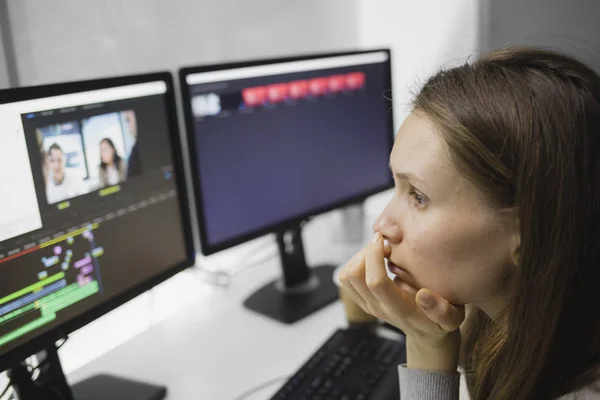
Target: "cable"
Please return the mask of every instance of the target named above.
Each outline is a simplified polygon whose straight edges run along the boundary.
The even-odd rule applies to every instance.
[[[282,380],[286,380],[291,376],[289,375],[283,375],[275,378],[273,378],[250,389],[237,396],[234,400],[243,400],[250,395],[255,393],[268,387]]]
[[[250,259],[250,262],[243,266],[245,267],[238,268],[228,273],[228,278],[232,278],[241,272],[245,271],[251,268],[262,264],[274,257],[278,255],[278,248],[274,247],[274,248],[269,247],[267,251],[264,252],[261,257],[257,257],[254,259]]]
[[[50,386],[53,390],[58,396],[60,400],[66,400],[65,398],[60,392],[54,385],[50,384]]]
[[[38,377],[33,375],[40,370],[39,369],[47,363],[47,359],[45,359],[36,366],[35,367],[29,364],[27,366],[28,371],[31,375],[33,380],[34,380]],[[4,398],[12,387],[14,385],[10,379],[7,385],[0,394],[0,400],[4,399]],[[64,340],[57,346],[56,350],[60,349],[68,340],[68,336],[62,339]],[[52,385],[52,388],[60,398],[61,400],[65,400],[64,396]]]
[[[31,365],[28,365],[28,369],[31,374],[33,379],[37,378],[38,377],[33,378],[33,374],[43,366],[47,363],[47,359],[45,359],[37,364],[35,367]],[[56,351],[58,351],[68,340],[68,336],[62,339],[64,340],[57,346]]]
[[[224,270],[203,268],[198,265],[196,266],[197,270],[206,273],[206,276],[201,280],[205,283],[208,279],[211,282],[221,286],[229,286],[233,277],[234,277],[240,273],[262,264],[274,257],[278,255],[278,249],[275,242],[273,242],[271,238],[252,247],[236,258],[236,260],[228,263],[241,265],[241,267],[228,271]]]

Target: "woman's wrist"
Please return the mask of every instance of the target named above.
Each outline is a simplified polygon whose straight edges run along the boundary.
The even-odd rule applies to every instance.
[[[461,337],[458,331],[441,336],[425,337],[406,336],[407,368],[424,370],[434,372],[449,373],[453,373],[457,371],[460,349]]]

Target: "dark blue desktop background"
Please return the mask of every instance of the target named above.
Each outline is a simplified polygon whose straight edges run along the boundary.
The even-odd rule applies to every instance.
[[[201,185],[202,214],[206,225],[205,240],[212,246],[333,204],[361,194],[391,185],[391,177],[388,166],[393,132],[391,126],[391,102],[383,96],[389,95],[387,64],[382,63],[240,80],[228,83],[221,91],[209,90],[225,98],[242,88],[336,74],[363,71],[366,76],[366,85],[361,90],[259,108],[250,112],[237,110],[195,120],[195,133],[198,169]],[[190,88],[192,95],[204,92],[200,86]]]

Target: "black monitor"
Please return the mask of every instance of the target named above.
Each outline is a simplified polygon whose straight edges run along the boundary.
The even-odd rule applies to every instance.
[[[388,163],[394,136],[391,109],[391,70],[389,49],[369,51],[340,53],[186,68],[180,70],[180,80],[198,213],[203,255],[208,255],[268,233],[276,232],[283,270],[283,279],[272,282],[251,295],[244,303],[248,308],[286,323],[293,322],[337,299],[337,289],[332,280],[333,265],[309,268],[305,261],[300,226],[311,216],[354,203],[359,203],[369,196],[394,186]]]
[[[3,154],[0,158],[0,180],[3,191],[0,201],[0,371],[7,371],[21,399],[88,399],[84,391],[98,391],[101,386],[134,394],[136,389],[124,385],[124,381],[107,381],[105,377],[70,388],[67,384],[57,356],[55,344],[67,335],[193,264],[194,254],[182,168],[172,76],[169,72],[0,91],[0,146]],[[22,360],[44,350],[47,356],[45,363],[38,368],[40,377],[32,382],[32,371]],[[165,389],[146,386],[139,389],[153,395]]]

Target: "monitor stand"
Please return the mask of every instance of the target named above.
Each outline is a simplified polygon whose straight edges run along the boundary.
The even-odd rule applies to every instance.
[[[46,360],[41,362],[40,373],[35,382],[25,363],[21,363],[9,370],[8,375],[20,400],[103,400],[107,399],[116,400],[129,400],[133,399],[146,400],[161,400],[166,397],[167,389],[163,387],[109,375],[96,375],[70,386],[67,381],[61,366],[56,347],[45,349],[46,355]]]
[[[306,264],[300,226],[296,226],[289,229],[277,232],[277,240],[283,273],[282,279],[273,281],[259,289],[247,298],[243,304],[247,308],[283,323],[293,323],[329,304],[338,299],[338,289],[333,280],[334,265],[323,265],[310,268]]]

